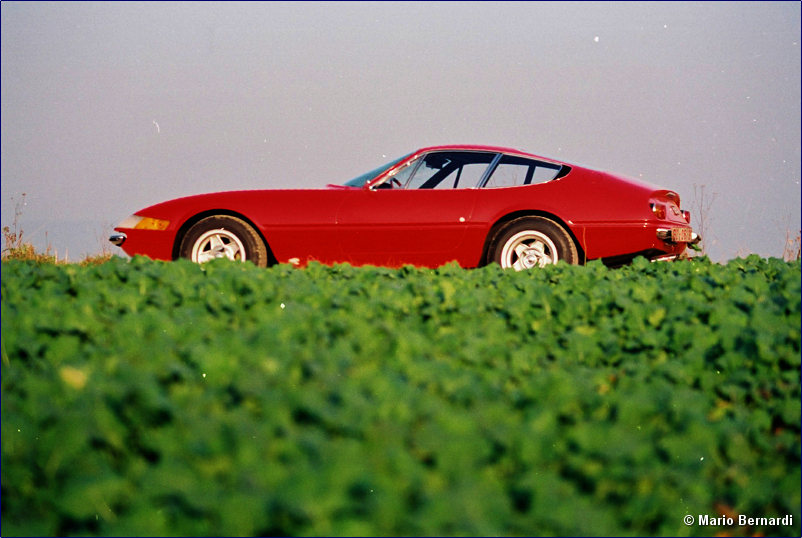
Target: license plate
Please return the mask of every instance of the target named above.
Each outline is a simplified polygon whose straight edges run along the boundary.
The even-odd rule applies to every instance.
[[[692,239],[692,228],[671,228],[671,240],[674,242],[690,242]]]

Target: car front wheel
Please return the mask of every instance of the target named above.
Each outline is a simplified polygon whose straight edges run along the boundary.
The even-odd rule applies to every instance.
[[[268,259],[266,246],[254,228],[244,221],[235,217],[224,215],[218,215],[205,218],[194,224],[188,231],[182,240],[179,252],[180,256],[201,264],[216,258],[225,258],[235,261],[250,261],[261,267],[266,267]]]
[[[489,262],[497,262],[503,269],[512,268],[516,271],[541,268],[562,260],[570,264],[579,264],[579,257],[575,243],[565,229],[555,222],[547,218],[534,216],[518,218],[512,221],[499,230],[492,241],[489,250],[490,257]]]

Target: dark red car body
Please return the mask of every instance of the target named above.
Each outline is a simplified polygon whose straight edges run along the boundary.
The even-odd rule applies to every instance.
[[[577,263],[600,258],[611,263],[623,263],[640,254],[652,259],[679,256],[690,242],[699,241],[689,228],[690,214],[680,210],[678,193],[607,173],[505,148],[485,146],[437,146],[419,150],[345,185],[332,185],[319,189],[232,191],[188,196],[147,207],[117,226],[111,240],[130,255],[144,255],[157,260],[173,260],[189,254],[182,243],[191,227],[208,216],[221,215],[236,217],[254,229],[267,249],[268,262],[289,263],[302,266],[312,260],[328,264],[343,262],[358,265],[400,266],[408,264],[433,268],[455,260],[462,267],[476,267],[493,261],[493,237],[508,224],[519,219],[542,217],[564,229],[576,247]],[[415,189],[408,178],[406,186],[393,179],[407,173],[402,171],[425,164],[427,173],[447,172],[455,159],[465,158],[475,171],[475,184],[462,184],[455,188],[463,167],[448,176],[449,185],[445,188],[422,184]],[[511,163],[508,168],[521,171],[521,175],[500,185],[492,181],[504,163]],[[535,184],[533,176],[545,171],[544,180]]]

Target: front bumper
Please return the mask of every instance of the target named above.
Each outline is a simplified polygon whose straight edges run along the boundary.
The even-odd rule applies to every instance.
[[[113,234],[109,237],[109,241],[113,244],[120,247],[125,243],[127,237],[125,233],[118,232]]]

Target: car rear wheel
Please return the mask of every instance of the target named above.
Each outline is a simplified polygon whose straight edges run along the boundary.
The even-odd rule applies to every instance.
[[[180,256],[201,264],[216,258],[225,258],[235,261],[250,261],[261,267],[266,267],[268,260],[267,248],[255,229],[244,221],[235,217],[224,215],[218,215],[205,218],[199,221],[190,228],[182,240],[179,252]]]
[[[503,269],[512,268],[517,271],[541,268],[562,260],[570,264],[579,264],[579,257],[576,246],[567,231],[555,222],[547,218],[534,216],[518,218],[510,222],[498,231],[490,245],[489,251],[490,257],[489,262],[497,262]]]

